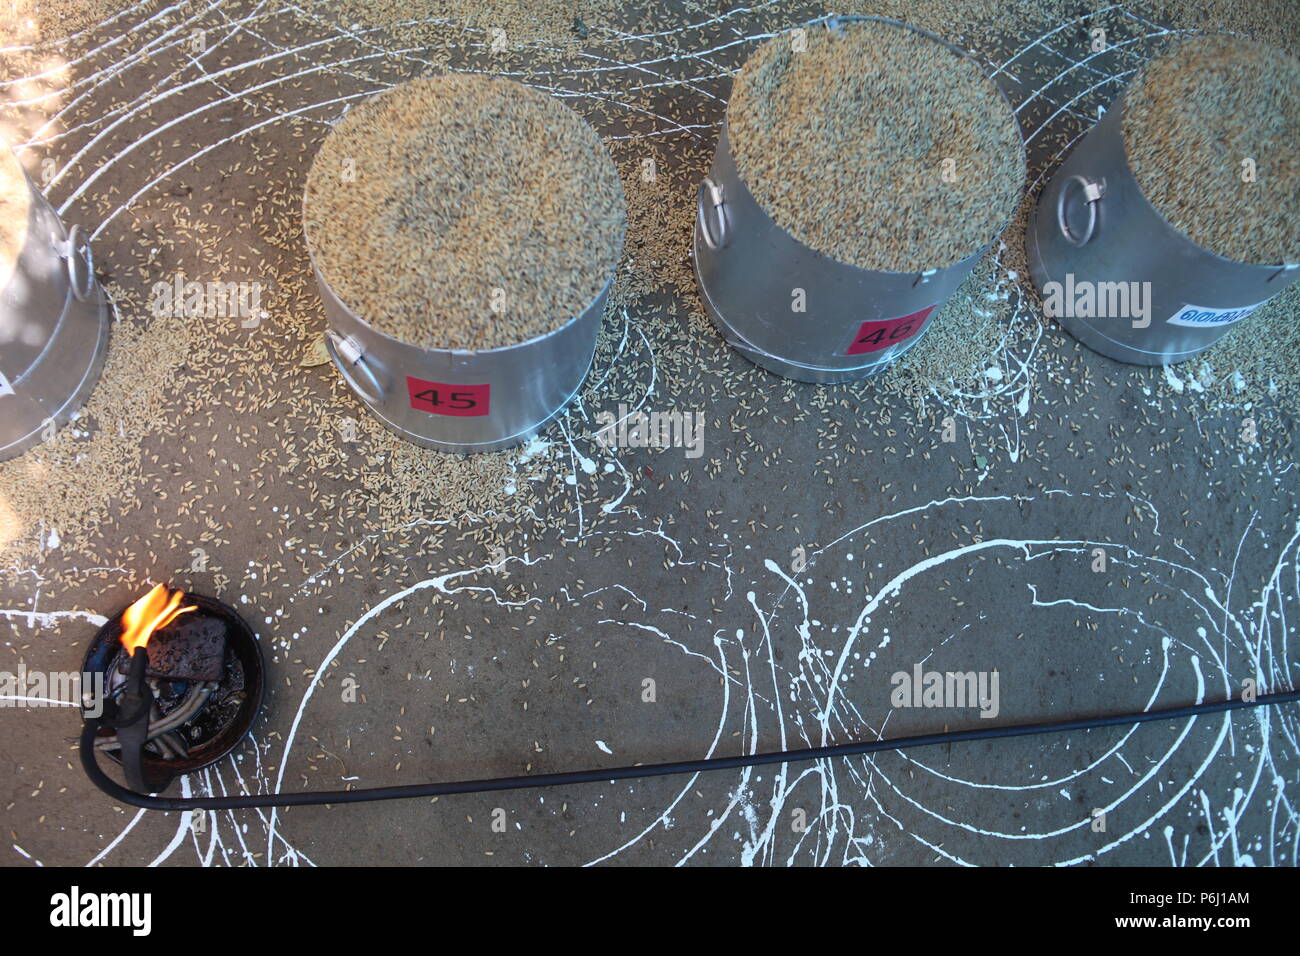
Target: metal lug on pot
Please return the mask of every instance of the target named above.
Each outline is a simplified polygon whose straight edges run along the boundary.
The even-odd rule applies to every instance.
[[[1089,242],[1095,233],[1098,215],[1097,204],[1105,195],[1105,180],[1094,181],[1082,175],[1073,175],[1068,177],[1060,191],[1057,204],[1057,222],[1063,236],[1072,245],[1081,247]],[[1079,184],[1084,199],[1088,205],[1088,224],[1082,235],[1076,236],[1068,224],[1066,210],[1070,185],[1075,183]]]
[[[69,227],[66,239],[57,244],[59,256],[66,260],[68,275],[72,293],[78,301],[86,301],[94,290],[94,272],[93,253],[84,231],[79,224],[74,224]]]
[[[724,187],[707,176],[699,186],[698,221],[701,236],[709,248],[716,251],[724,248],[729,244],[727,215],[725,208],[725,196]],[[712,213],[714,225],[710,226],[709,213]]]
[[[354,366],[363,360],[364,353],[360,346],[353,338],[330,331],[326,334],[333,344],[343,362],[350,366]]]
[[[351,336],[328,330],[326,334],[328,344],[332,347],[339,359],[338,366],[348,385],[365,400],[377,404],[382,404],[387,396],[387,390],[380,378],[381,373],[374,361],[368,358],[362,346]]]

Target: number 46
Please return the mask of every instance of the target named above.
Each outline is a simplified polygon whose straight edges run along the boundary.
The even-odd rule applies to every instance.
[[[887,341],[896,341],[909,335],[916,324],[916,320],[909,320],[891,328],[879,328],[857,340],[857,345],[867,345],[878,346]]]

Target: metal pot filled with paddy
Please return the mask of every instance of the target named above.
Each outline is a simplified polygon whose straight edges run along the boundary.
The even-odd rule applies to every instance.
[[[1179,42],[1151,61],[1071,153],[1039,197],[1026,239],[1030,274],[1043,299],[1045,312],[1093,350],[1119,361],[1149,366],[1186,361],[1214,343],[1300,276],[1300,159],[1294,149],[1300,134],[1300,61],[1262,44],[1238,38],[1207,36]]]
[[[0,460],[10,458],[53,435],[85,403],[103,368],[111,321],[107,301],[96,280],[88,238],[79,226],[65,227],[57,213],[36,188],[8,147],[0,142]]]
[[[304,234],[327,317],[326,343],[341,376],[374,416],[400,437],[426,447],[456,453],[496,450],[526,441],[558,415],[575,395],[588,372],[626,229],[625,199],[616,167],[594,130],[580,116],[542,92],[499,78],[453,75],[417,79],[392,88],[350,111],[329,134],[312,164],[304,199]]]
[[[921,339],[939,309],[969,274],[1016,211],[1025,178],[1024,144],[1014,112],[1003,93],[972,58],[928,32],[882,17],[829,17],[769,39],[754,53],[737,76],[710,175],[700,185],[694,240],[694,266],[706,309],[727,342],[753,363],[798,381],[833,383],[865,378],[886,369]]]

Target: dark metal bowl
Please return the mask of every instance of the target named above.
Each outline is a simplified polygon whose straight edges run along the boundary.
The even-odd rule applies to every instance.
[[[221,601],[203,595],[186,592],[185,603],[197,605],[199,613],[221,619],[227,624],[225,671],[236,665],[243,671],[244,698],[233,716],[213,735],[190,747],[187,757],[165,760],[146,752],[143,756],[143,767],[150,784],[158,780],[157,793],[169,786],[175,777],[203,769],[226,757],[249,732],[263,703],[265,691],[265,665],[260,645],[254,633],[234,609]],[[85,656],[83,673],[104,673],[107,687],[109,671],[119,656],[123,608],[98,631]],[[116,750],[103,752],[120,765],[120,754]],[[114,731],[106,728],[100,730],[100,736],[110,736]],[[194,720],[202,720],[203,711]]]

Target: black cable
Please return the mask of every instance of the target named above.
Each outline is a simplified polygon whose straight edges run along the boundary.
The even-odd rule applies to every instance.
[[[336,804],[556,786],[691,773],[884,752],[947,743],[1008,738],[1186,718],[1253,707],[1300,702],[1300,690],[1262,695],[1252,701],[1231,700],[1134,713],[936,733],[765,753],[580,771],[336,791],[323,791],[197,798],[175,798],[142,795],[113,781],[99,768],[93,743],[100,724],[98,718],[85,722],[80,747],[83,768],[93,783],[109,796],[133,806],[157,810],[216,810]]]

